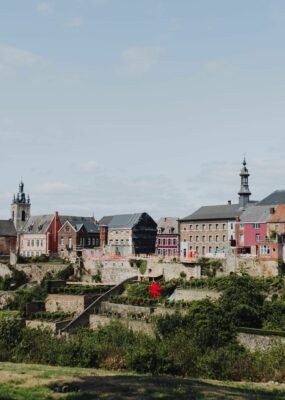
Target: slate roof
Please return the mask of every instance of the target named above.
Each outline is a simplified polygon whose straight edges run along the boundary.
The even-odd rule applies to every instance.
[[[73,216],[59,215],[59,218],[62,225],[67,221],[89,221],[94,223],[94,219],[95,218],[91,217]]]
[[[31,216],[27,222],[24,226],[22,230],[23,233],[36,234],[41,234],[46,233],[47,230],[55,215],[51,214],[49,215],[48,215]]]
[[[99,229],[98,225],[91,221],[85,220],[78,220],[76,221],[69,221],[72,226],[74,227],[77,232],[79,232],[82,227],[84,226],[87,232],[90,233],[99,233]]]
[[[244,209],[238,204],[233,204],[229,205],[221,205],[205,206],[201,207],[196,211],[192,214],[181,219],[181,221],[209,220],[228,219],[234,219],[242,214]]]
[[[267,205],[268,206],[255,205],[257,206],[250,207],[245,210],[240,217],[240,222],[242,222],[247,223],[245,222],[254,223],[264,223],[268,222],[270,215],[270,209],[271,207]]]
[[[14,224],[12,220],[0,220],[0,236],[16,237],[17,235],[17,233]]]
[[[285,190],[276,190],[268,196],[266,197],[257,204],[261,205],[270,205],[285,204]]]
[[[119,228],[127,228],[131,229],[132,228],[136,225],[143,214],[144,213],[135,213],[133,214],[126,214],[110,216],[105,216],[99,221],[99,225],[106,225],[110,228]]]
[[[178,217],[163,217],[159,219],[157,223],[157,227],[158,229],[162,229],[162,234],[168,234],[172,233],[173,234],[178,234]],[[171,228],[173,228],[175,229],[171,232],[170,232]]]

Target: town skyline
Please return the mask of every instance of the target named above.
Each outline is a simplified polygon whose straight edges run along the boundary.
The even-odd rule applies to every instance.
[[[254,199],[260,199],[272,191],[285,188],[284,176],[285,162],[283,155],[285,122],[283,114],[285,58],[283,48],[285,4],[280,1],[241,1],[234,5],[222,0],[215,2],[215,8],[210,0],[200,2],[181,0],[178,5],[171,1],[149,0],[142,2],[123,0],[119,3],[112,0],[13,1],[3,3],[0,18],[0,148],[1,170],[8,169],[1,177],[0,218],[8,218],[11,198],[22,175],[27,189],[32,195],[34,214],[40,214],[55,209],[73,214],[101,216],[112,213],[136,212],[143,209],[158,218],[162,215],[186,215],[201,205],[236,201],[239,183],[238,172],[245,152],[251,175],[251,188]]]

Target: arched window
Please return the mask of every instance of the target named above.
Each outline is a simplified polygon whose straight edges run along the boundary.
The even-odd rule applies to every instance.
[[[26,213],[23,209],[22,214],[22,221],[26,221]]]

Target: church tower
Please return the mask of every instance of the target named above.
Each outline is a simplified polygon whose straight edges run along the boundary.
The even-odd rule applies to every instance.
[[[29,195],[26,197],[24,190],[24,183],[21,181],[19,185],[19,190],[17,194],[17,197],[14,195],[11,206],[11,218],[13,221],[17,232],[21,231],[23,227],[29,218],[30,216],[30,205],[31,207]]]
[[[241,185],[239,193],[239,205],[242,207],[246,207],[250,200],[250,197],[251,193],[249,188],[248,179],[250,175],[248,171],[247,166],[246,160],[244,157],[243,166],[240,173],[241,181]]]

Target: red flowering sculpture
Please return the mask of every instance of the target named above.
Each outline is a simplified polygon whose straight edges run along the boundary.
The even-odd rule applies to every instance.
[[[161,289],[162,291],[160,284],[159,284],[155,282],[154,282],[150,285],[149,289],[149,293],[153,296],[152,297],[155,299],[160,296],[161,296]]]

